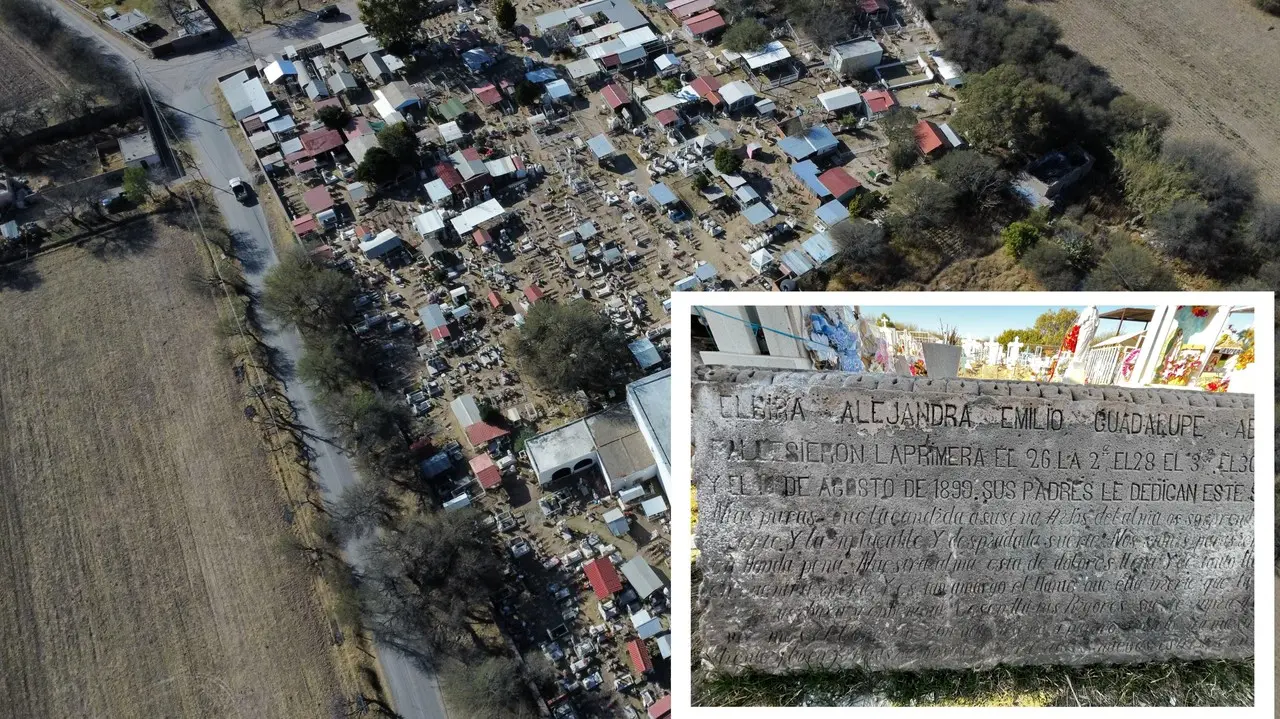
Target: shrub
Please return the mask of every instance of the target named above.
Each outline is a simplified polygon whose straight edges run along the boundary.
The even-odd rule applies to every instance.
[[[1086,278],[1082,288],[1087,291],[1150,291],[1177,290],[1177,284],[1175,279],[1150,250],[1127,240],[1122,240],[1114,243],[1101,257],[1095,269]]]
[[[1007,252],[1016,259],[1021,258],[1023,254],[1037,243],[1040,238],[1040,232],[1035,226],[1027,222],[1015,221],[1006,227],[1001,233],[1002,242]]]
[[[734,150],[724,147],[720,147],[715,151],[714,158],[715,167],[717,171],[723,174],[730,175],[736,174],[741,168],[743,164],[743,159]]]
[[[326,128],[333,129],[340,129],[345,127],[348,123],[350,119],[349,113],[343,108],[335,106],[326,106],[316,112],[316,117],[323,123]]]
[[[1072,269],[1068,256],[1061,246],[1054,241],[1038,242],[1021,256],[1020,264],[1037,277],[1045,289],[1051,291],[1066,291],[1073,290],[1079,284],[1080,276]]]
[[[724,47],[733,52],[744,52],[758,49],[766,45],[772,39],[769,31],[753,18],[749,17],[734,23],[725,33],[723,40]]]

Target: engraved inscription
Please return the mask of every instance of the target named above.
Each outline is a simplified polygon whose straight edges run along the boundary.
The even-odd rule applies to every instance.
[[[996,664],[1121,662],[1253,655],[1254,489],[1253,408],[1188,402],[1172,391],[1138,401],[1102,400],[1093,395],[1007,382],[985,392],[916,391],[911,384],[845,386],[814,373],[719,380],[715,373],[694,382],[694,469],[701,508],[698,535],[703,575],[699,596],[706,659],[726,671],[856,667],[873,669],[982,667]]]

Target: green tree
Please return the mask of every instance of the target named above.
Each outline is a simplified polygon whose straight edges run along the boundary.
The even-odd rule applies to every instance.
[[[360,17],[371,35],[385,46],[396,44],[410,43],[419,37],[422,22],[426,19],[431,3],[426,0],[360,0],[357,4]]]
[[[391,182],[398,176],[400,168],[400,162],[395,156],[381,147],[373,147],[368,150],[356,170],[356,179],[362,182],[378,184]]]
[[[1168,112],[1161,107],[1127,94],[1120,94],[1112,99],[1108,106],[1109,126],[1109,134],[1114,137],[1145,130],[1158,133],[1166,129],[1171,120]]]
[[[400,162],[412,164],[417,161],[417,152],[419,144],[418,138],[411,127],[402,122],[391,125],[377,134],[377,138],[380,148],[384,149]]]
[[[351,277],[338,271],[318,265],[301,247],[282,252],[279,262],[266,276],[263,294],[263,305],[265,310],[283,324],[307,330],[334,330],[350,323],[356,316],[353,303],[360,289]]]
[[[1016,155],[1034,154],[1044,150],[1054,135],[1054,120],[1065,100],[1065,94],[1059,89],[1025,77],[1013,65],[1001,65],[987,72],[970,76],[962,90],[953,121],[957,129],[968,138],[973,147],[984,152],[1012,153]]]
[[[1007,253],[1016,259],[1021,258],[1025,252],[1035,245],[1040,239],[1040,232],[1035,226],[1026,222],[1016,221],[1009,224],[1001,233],[1002,243]]]
[[[768,30],[755,19],[748,17],[733,24],[725,33],[723,40],[723,44],[727,50],[740,53],[760,49],[770,42],[772,37]]]
[[[123,192],[126,198],[135,206],[140,205],[146,201],[151,196],[149,180],[145,169],[138,167],[127,167],[123,174]]]
[[[662,81],[661,86],[665,92],[674,94],[675,92],[679,91],[681,87],[680,79],[672,77],[674,78],[668,78]]]
[[[1183,170],[1161,159],[1161,137],[1153,131],[1145,130],[1120,137],[1112,149],[1127,202],[1135,209],[1148,216],[1153,216],[1169,208],[1178,200],[1191,195],[1190,179]]]
[[[1061,343],[1079,316],[1079,311],[1068,308],[1059,308],[1061,309],[1047,311],[1039,315],[1034,322],[1034,328],[1039,334],[1044,343],[1055,345]]]
[[[540,385],[550,390],[567,393],[581,390],[597,396],[616,386],[618,371],[630,364],[625,339],[606,317],[584,300],[562,304],[543,300],[533,306],[515,340],[514,349],[525,371]]]
[[[1178,289],[1175,278],[1149,249],[1127,240],[1118,240],[1100,258],[1096,267],[1086,278],[1082,288],[1087,291],[1165,291]]]
[[[884,197],[878,190],[863,190],[857,192],[847,205],[847,209],[852,217],[869,218],[884,205]]]
[[[692,183],[695,189],[700,192],[704,190],[710,186],[711,182],[705,173],[699,172],[694,175]]]
[[[346,127],[350,120],[350,115],[344,108],[330,105],[319,109],[316,113],[316,118],[320,120],[326,128],[333,129],[341,129]]]
[[[1003,345],[1007,345],[1016,339],[1025,345],[1048,345],[1035,329],[1027,328],[1023,329],[1009,329],[1005,330],[996,337],[996,342]]]
[[[743,160],[741,156],[732,149],[725,147],[716,148],[714,155],[714,162],[717,171],[723,174],[730,175],[736,174],[741,168],[743,164]]]
[[[493,7],[495,21],[500,28],[508,32],[512,31],[516,25],[517,17],[516,7],[511,0],[495,0]]]
[[[995,159],[974,150],[963,149],[950,152],[932,163],[936,177],[953,188],[958,194],[961,207],[990,209],[998,205],[1009,185],[1009,174],[1003,170]]]
[[[543,87],[526,79],[518,81],[514,89],[513,96],[517,104],[524,106],[531,106],[537,103],[544,93]]]

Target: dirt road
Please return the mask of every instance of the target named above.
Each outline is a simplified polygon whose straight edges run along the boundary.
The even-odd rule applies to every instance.
[[[57,251],[35,262],[30,290],[0,296],[0,467],[0,717],[326,717],[338,690],[324,626],[304,570],[281,550],[285,505],[253,427],[244,417],[245,393],[216,349],[216,310],[211,300],[186,286],[185,273],[199,266],[196,250],[183,234],[165,227],[153,234],[132,229],[102,257],[77,249]]]
[[[1280,42],[1280,20],[1256,9],[1249,0],[1206,2],[1199,0],[1061,0],[1033,5],[1061,24],[1064,42],[1107,70],[1122,89],[1165,107],[1174,118],[1170,136],[1218,141],[1234,149],[1258,169],[1260,190],[1268,198],[1280,201],[1280,74],[1271,71]]]

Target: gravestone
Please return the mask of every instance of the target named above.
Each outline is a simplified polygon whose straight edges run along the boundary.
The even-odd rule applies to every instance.
[[[1192,392],[966,380],[933,380],[823,372],[787,373],[701,368],[693,380],[694,477],[698,488],[701,583],[697,595],[703,660],[722,672],[857,668],[870,670],[980,668],[1003,664],[1085,664],[1253,656],[1254,418],[1252,397]]]

